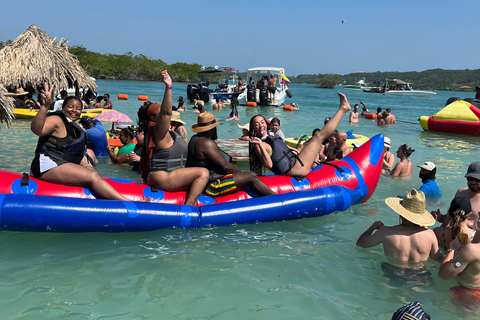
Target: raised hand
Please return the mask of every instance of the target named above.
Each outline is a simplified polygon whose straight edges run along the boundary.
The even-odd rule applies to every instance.
[[[167,86],[172,86],[172,82],[173,83],[170,76],[167,71],[168,70],[164,70],[161,72],[162,80],[165,84]]]
[[[39,98],[41,106],[44,106],[49,107],[52,103],[52,93],[54,86],[55,85],[51,85],[50,88],[51,89],[48,89],[48,85],[45,81],[44,88],[44,89],[41,93]]]

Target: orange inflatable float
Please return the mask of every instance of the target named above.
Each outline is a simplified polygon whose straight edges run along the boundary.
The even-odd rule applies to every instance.
[[[294,111],[294,107],[291,105],[284,105],[283,108],[283,110],[288,111]]]
[[[375,113],[369,113],[365,114],[365,119],[371,119],[376,120],[377,118],[377,114]]]
[[[257,106],[257,103],[253,101],[248,101],[246,105],[248,106],[255,107]]]
[[[138,98],[138,100],[143,101],[148,101],[148,96],[143,95],[139,95]]]
[[[128,100],[128,95],[126,94],[118,94],[118,99],[121,100]]]

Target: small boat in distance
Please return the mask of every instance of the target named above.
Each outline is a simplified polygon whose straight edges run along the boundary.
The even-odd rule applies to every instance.
[[[378,82],[378,81],[373,83],[373,86],[366,86],[362,88],[363,91],[369,93],[384,93],[385,91],[385,82]]]
[[[393,96],[398,96],[421,97],[430,97],[436,94],[435,92],[431,91],[415,90],[411,87],[411,83],[405,82],[401,80],[397,79],[386,79],[386,89],[383,93],[384,95]]]
[[[190,103],[192,103],[194,99],[201,100],[207,103],[219,98],[225,103],[230,101],[233,97],[237,97],[242,91],[245,87],[244,85],[241,91],[237,91],[238,78],[236,75],[236,69],[229,67],[221,67],[215,66],[214,68],[200,71],[199,74],[204,76],[200,84],[196,85],[189,84],[187,87],[187,96]],[[226,79],[219,80],[218,87],[214,90],[210,89],[207,75],[216,74],[219,73],[226,73]]]
[[[238,97],[238,101],[239,105],[245,105],[249,102],[254,102],[258,105],[268,106],[266,105],[279,106],[283,104],[287,96],[291,99],[292,95],[288,88],[290,83],[289,79],[285,76],[285,72],[284,68],[270,67],[258,67],[247,69],[247,75],[245,81],[247,84],[251,77],[256,84],[264,77],[270,79],[273,74],[278,80],[276,84],[275,101],[270,101],[270,95],[268,86],[263,86],[254,88],[247,86],[247,89],[242,92]]]
[[[367,87],[367,83],[366,83],[364,78],[357,82],[357,84],[351,85],[342,85],[344,89],[357,90],[361,90],[365,87]]]

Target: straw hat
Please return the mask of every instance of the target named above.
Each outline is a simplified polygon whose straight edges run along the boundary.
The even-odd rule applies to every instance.
[[[181,116],[180,112],[176,111],[172,111],[171,122],[173,121],[174,122],[179,122],[183,124],[185,124],[185,122],[181,120]]]
[[[7,96],[14,96],[14,97],[23,95],[27,95],[28,93],[28,91],[26,91],[22,88],[19,88],[15,90],[15,92],[11,93],[13,92],[8,92],[3,95]]]
[[[191,126],[191,130],[194,132],[204,132],[209,130],[221,124],[215,120],[215,116],[211,113],[209,112],[199,113],[197,122]]]
[[[244,129],[248,131],[249,131],[250,127],[248,122],[247,124],[246,124],[243,126],[242,126],[238,124],[237,125],[240,129]]]
[[[418,191],[412,188],[407,194],[404,199],[396,197],[387,198],[385,202],[389,207],[395,211],[400,215],[411,222],[420,226],[431,226],[435,224],[435,220],[431,214],[426,210],[426,202],[424,193],[422,191]]]
[[[201,108],[199,107],[204,107],[204,101],[202,100],[197,100],[195,104],[196,107]]]

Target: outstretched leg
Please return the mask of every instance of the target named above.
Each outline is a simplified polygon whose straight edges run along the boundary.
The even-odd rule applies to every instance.
[[[307,175],[310,171],[314,161],[321,147],[323,141],[332,135],[336,129],[341,119],[351,108],[345,95],[339,92],[338,91],[338,95],[340,99],[340,104],[339,108],[335,114],[320,131],[316,133],[306,146],[302,149],[298,155],[303,164],[303,166],[297,161],[294,167],[290,170],[290,175],[298,175],[303,176]]]

